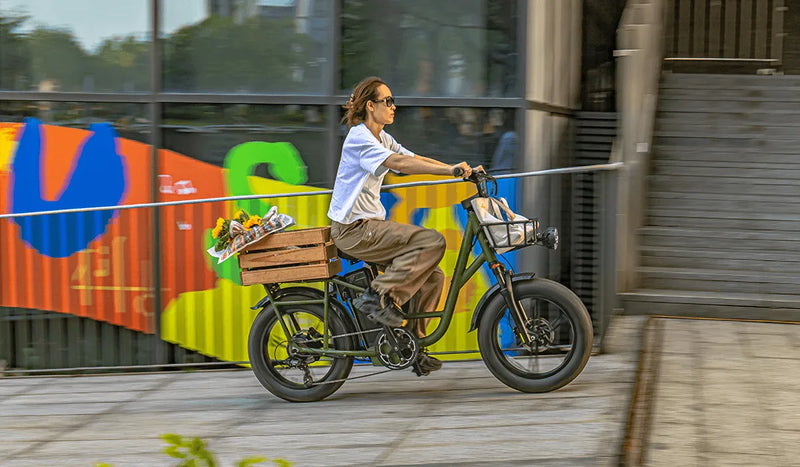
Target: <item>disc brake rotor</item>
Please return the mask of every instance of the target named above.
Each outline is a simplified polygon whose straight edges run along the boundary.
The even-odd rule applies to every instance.
[[[538,347],[540,352],[548,350],[555,340],[555,331],[547,319],[540,317],[529,321],[526,326],[530,334],[532,340],[531,345],[532,349]]]

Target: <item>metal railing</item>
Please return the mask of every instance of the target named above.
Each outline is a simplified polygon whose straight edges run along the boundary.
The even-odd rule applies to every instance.
[[[190,293],[216,284],[218,274],[230,273],[235,267],[234,262],[224,264],[228,269],[214,271],[209,268],[178,268],[159,274],[160,284],[150,277],[151,267],[133,268],[133,263],[152,261],[150,239],[139,238],[138,247],[125,244],[118,249],[101,247],[74,253],[68,267],[67,262],[47,263],[28,248],[23,251],[4,251],[0,263],[3,292],[29,298],[42,306],[8,310],[0,316],[0,360],[6,360],[11,368],[4,371],[7,375],[67,372],[121,371],[181,367],[245,364],[248,356],[232,351],[218,362],[178,346],[174,337],[166,336],[161,326],[163,310],[124,310],[125,303],[146,302],[160,290],[186,290],[188,304],[172,303],[177,311],[199,305],[201,299]],[[133,239],[132,229],[141,229],[156,209],[164,226],[187,218],[200,227],[214,225],[215,212],[232,211],[231,203],[252,203],[254,213],[262,200],[296,200],[296,208],[325,215],[331,189],[290,193],[254,195],[20,213],[0,214],[0,248],[7,249],[12,235],[11,222],[17,223],[20,232],[60,221],[63,233],[73,229],[90,229],[103,219],[97,214],[107,211],[120,211],[108,228],[113,236]],[[616,257],[617,175],[622,163],[561,168],[496,176],[499,180],[587,173],[596,173],[599,178],[598,203],[601,207],[599,231],[599,267],[596,278],[596,305],[592,312],[598,344],[602,341],[614,305],[616,286],[614,273]],[[183,333],[183,340],[195,342],[203,336],[188,336],[200,328],[221,328],[223,333],[247,335],[248,318],[232,314],[207,318],[202,323],[185,316],[170,332]],[[392,184],[382,188],[387,191],[459,183],[459,179]],[[263,293],[253,289],[253,297],[236,298],[232,303],[213,303],[209,306],[248,309]],[[172,234],[167,240],[175,248],[182,248],[187,255],[206,256],[197,244],[186,244]],[[167,249],[161,248],[157,266],[163,269],[176,266]],[[138,274],[140,282],[131,284],[125,280]],[[92,278],[91,285],[81,282],[82,278]],[[123,303],[127,294],[134,294],[133,299]],[[218,347],[232,346],[227,340]],[[164,345],[172,345],[170,352],[165,351]],[[430,190],[433,203],[437,194]],[[52,241],[59,242],[57,234]]]

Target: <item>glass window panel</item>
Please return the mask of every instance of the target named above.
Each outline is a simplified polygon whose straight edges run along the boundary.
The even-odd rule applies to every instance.
[[[494,108],[424,107],[397,107],[395,122],[383,129],[389,133],[402,145],[417,154],[436,159],[449,164],[465,161],[472,165],[482,165],[492,173],[509,173],[520,167],[521,161],[519,154],[519,134],[516,127],[516,110]],[[337,155],[341,150],[341,145],[348,130],[343,125]]]
[[[152,201],[152,149],[150,143],[149,104],[0,101],[0,212],[31,212],[138,204]],[[153,333],[155,321],[154,299],[156,289],[152,281],[153,247],[153,211],[137,208],[23,217],[0,221],[0,236],[4,253],[0,257],[0,283],[8,285],[0,296],[0,306],[47,310],[103,321],[139,332]],[[49,293],[27,293],[26,285],[33,284]],[[87,365],[99,364],[90,360]]]
[[[37,119],[41,124],[60,127],[87,130],[90,125],[102,123],[111,125],[118,137],[149,145],[151,124],[149,117],[149,105],[133,103],[97,103],[75,102],[29,101],[0,101],[0,123],[21,123],[28,117]]]
[[[163,110],[162,133],[162,147],[193,159],[207,166],[210,173],[221,168],[229,168],[233,148],[248,143],[288,143],[290,147],[280,145],[273,147],[251,145],[247,147],[247,157],[262,158],[265,162],[257,166],[252,175],[281,180],[292,185],[307,185],[321,187],[330,187],[332,174],[335,170],[335,163],[329,157],[325,107],[319,106],[278,105],[248,105],[165,104]],[[282,159],[285,170],[268,171],[269,161]]]
[[[517,89],[517,0],[453,0],[438,2],[426,0],[344,0],[342,10],[342,87],[348,90],[365,76],[376,75],[391,83],[395,94],[402,95],[471,97],[480,96],[505,97],[521,95]]]
[[[329,57],[333,2],[328,0],[171,0],[162,4],[162,30],[164,41],[163,90],[170,92],[285,93],[290,92],[318,94],[329,93],[331,79]]]
[[[124,0],[107,1],[85,0],[0,0],[0,89],[24,91],[99,92],[144,92],[150,89],[149,77],[151,50],[149,0]]]

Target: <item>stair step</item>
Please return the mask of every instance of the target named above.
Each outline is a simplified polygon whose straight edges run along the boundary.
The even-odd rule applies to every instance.
[[[781,295],[738,293],[704,292],[681,290],[638,289],[632,292],[622,293],[619,296],[626,314],[659,314],[676,316],[776,320],[795,321],[800,320],[800,295]]]
[[[795,164],[800,163],[800,154],[786,154],[774,153],[770,154],[756,153],[751,151],[719,150],[711,150],[679,148],[660,147],[656,145],[654,149],[653,160],[658,161],[705,161],[724,162],[728,161],[743,162],[756,162],[768,164]]]
[[[800,232],[800,222],[794,219],[786,220],[769,220],[738,218],[729,219],[720,216],[713,218],[697,216],[693,217],[688,215],[660,216],[649,213],[648,220],[648,225],[655,226],[694,229],[702,228],[705,229],[747,229],[760,232],[770,231],[783,232]]]
[[[772,273],[766,272],[752,273],[748,271],[734,271],[699,269],[647,267],[640,267],[638,271],[640,275],[641,286],[644,288],[659,289],[749,293],[770,294],[800,294],[800,287],[797,274]]]
[[[697,216],[691,212],[697,211],[701,212],[724,213],[723,217],[736,218],[759,219],[758,214],[778,215],[777,220],[785,219],[784,215],[788,215],[794,218],[800,216],[800,199],[790,202],[783,202],[781,197],[772,197],[773,201],[766,201],[762,200],[752,201],[721,199],[709,199],[690,196],[683,198],[674,198],[654,197],[650,195],[648,202],[648,207],[654,215],[662,216],[679,215]]]
[[[753,182],[760,183],[767,183],[779,179],[800,179],[800,163],[790,169],[786,168],[776,169],[761,167],[716,167],[676,164],[665,164],[663,165],[656,163],[653,174],[660,175],[691,176],[708,177],[725,177],[741,179],[752,179]],[[745,184],[750,180],[744,180]]]
[[[677,111],[663,112],[657,111],[656,118],[657,124],[667,124],[732,125],[740,124],[761,125],[773,127],[793,127],[800,126],[800,110],[793,112],[786,112],[779,114],[772,112],[723,112],[701,111]]]
[[[786,170],[800,170],[800,157],[793,163],[779,163],[765,162],[758,160],[720,160],[716,161],[700,160],[686,160],[662,159],[657,157],[653,161],[652,165],[655,170],[663,168],[695,168],[732,169],[739,169],[748,170],[752,169],[785,171]]]
[[[795,114],[798,110],[798,103],[796,100],[790,101],[774,100],[770,101],[760,100],[716,100],[709,97],[691,100],[685,99],[673,99],[665,98],[663,95],[659,97],[658,107],[658,111],[663,112],[679,111],[688,112],[721,112],[725,113],[734,112],[771,112],[788,113]]]
[[[657,155],[661,150],[685,150],[690,149],[723,152],[749,152],[755,155],[766,153],[795,154],[800,154],[800,144],[795,140],[790,140],[741,137],[731,135],[726,137],[712,136],[699,136],[695,137],[687,136],[667,136],[659,137],[654,140],[654,151]]]
[[[677,203],[692,202],[715,201],[721,201],[728,205],[738,208],[740,207],[739,203],[753,203],[741,205],[742,207],[751,205],[756,206],[760,203],[770,204],[773,203],[778,203],[786,205],[788,209],[793,209],[794,205],[800,204],[800,197],[773,195],[757,195],[745,193],[733,193],[729,194],[709,193],[689,193],[677,192],[651,191],[649,195],[649,206],[653,207],[653,201],[662,201],[666,203],[673,201]]]
[[[754,221],[770,222],[777,221],[791,221],[800,223],[800,215],[795,215],[780,213],[758,212],[743,213],[736,210],[702,210],[698,208],[692,209],[649,209],[647,214],[653,217],[678,217],[694,219],[745,220]],[[765,226],[768,230],[770,226]]]
[[[729,229],[693,228],[658,226],[650,226],[637,229],[641,240],[640,244],[647,247],[680,248],[691,248],[730,251],[733,256],[739,251],[784,252],[793,252],[800,251],[800,236],[793,232],[775,231],[758,231]]]
[[[745,270],[755,272],[768,272],[792,274],[800,274],[800,256],[790,252],[739,251],[692,248],[642,246],[640,250],[642,267],[691,268],[701,265],[705,268],[719,270]]]
[[[692,176],[681,177],[672,175],[650,175],[647,182],[653,191],[668,192],[703,193],[721,193],[763,195],[776,195],[797,196],[799,183],[788,179],[780,179],[774,180],[758,179],[759,183],[748,182],[744,183],[742,178],[723,178]]]
[[[800,123],[796,126],[778,126],[772,127],[753,124],[704,125],[691,122],[659,122],[654,133],[656,139],[668,137],[722,137],[776,139],[788,139],[796,141],[800,128]]]

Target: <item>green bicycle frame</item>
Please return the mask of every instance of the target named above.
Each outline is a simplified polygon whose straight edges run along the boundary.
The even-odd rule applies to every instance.
[[[420,347],[431,346],[443,337],[450,325],[460,291],[473,275],[486,263],[491,265],[497,263],[497,258],[473,210],[468,210],[468,218],[446,299],[443,311],[411,314],[405,317],[409,319],[420,318],[440,318],[439,322],[433,333],[419,340]],[[336,357],[372,357],[378,355],[374,349],[362,350],[344,350],[330,349],[328,344],[330,333],[328,322],[328,316],[330,312],[330,283],[363,292],[363,288],[350,284],[336,277],[323,280],[324,295],[322,299],[292,300],[285,300],[275,297],[270,287],[266,287],[271,303],[286,336],[291,337],[301,330],[298,322],[288,323],[280,309],[286,306],[317,304],[323,304],[323,324],[324,328],[323,347],[318,349],[288,343],[301,352]],[[475,238],[481,247],[481,253],[467,266]]]

